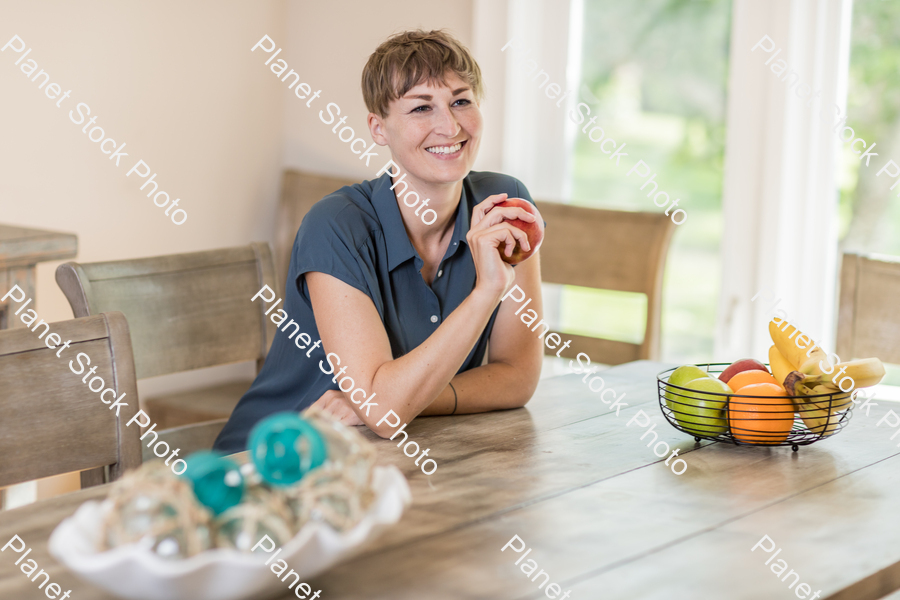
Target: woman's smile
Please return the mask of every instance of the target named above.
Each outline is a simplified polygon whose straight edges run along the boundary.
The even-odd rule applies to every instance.
[[[463,140],[451,145],[438,145],[426,147],[426,151],[433,155],[437,160],[452,160],[458,158],[462,155],[462,149],[468,140]]]

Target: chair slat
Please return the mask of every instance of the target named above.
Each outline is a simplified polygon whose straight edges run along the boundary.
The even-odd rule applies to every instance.
[[[278,289],[267,244],[254,244],[243,247],[131,260],[89,264],[67,263],[59,267],[56,278],[77,316],[115,310],[126,314],[134,345],[136,372],[139,379],[223,364],[264,359],[274,335],[274,325],[265,318],[263,303],[250,300],[264,283],[274,290]]]
[[[542,281],[591,288],[643,293],[648,297],[645,339],[638,345],[607,340],[593,346],[595,354],[585,351],[595,363],[618,364],[639,359],[657,359],[659,354],[663,274],[668,248],[676,225],[662,213],[629,212],[586,208],[548,202],[536,202],[547,225],[547,232],[540,249]],[[573,349],[575,336],[560,334],[564,339],[573,339]],[[545,348],[545,354],[552,355],[556,351]],[[584,345],[589,338],[578,336]]]
[[[877,357],[887,363],[900,364],[900,266],[900,262],[894,257],[845,253],[842,260],[841,288],[836,351],[843,361],[858,358]]]
[[[569,347],[561,351],[557,349],[545,351],[549,355],[556,355],[559,351],[559,357],[575,359],[580,352],[588,355],[593,363],[612,365],[620,364],[641,359],[641,344],[631,343],[559,332],[555,332],[564,340],[568,340],[572,342]]]
[[[166,442],[169,448],[180,448],[180,457],[185,457],[196,451],[207,450],[211,449],[215,441],[228,419],[217,419],[210,421],[172,428],[160,432],[159,439]],[[154,455],[152,449],[146,446],[142,447],[143,461],[164,459]]]
[[[116,478],[125,469],[140,466],[139,430],[136,426],[126,427],[126,423],[137,411],[137,394],[126,321],[121,313],[111,313],[50,324],[50,331],[73,343],[57,357],[58,348],[34,347],[37,334],[27,330],[0,331],[0,412],[3,416],[0,433],[0,486],[76,471],[101,469],[84,475],[81,481],[93,484],[102,483],[102,467],[117,466],[111,477]],[[119,409],[119,415],[100,400],[100,393],[92,391],[76,371],[83,369],[85,374],[95,365],[97,369],[88,379],[87,384],[95,377],[103,378],[103,389],[110,388],[129,405]],[[79,361],[80,352],[90,357],[90,367],[83,355]]]

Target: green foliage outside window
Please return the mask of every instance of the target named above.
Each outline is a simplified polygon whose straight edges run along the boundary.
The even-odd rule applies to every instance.
[[[573,203],[591,207],[654,212],[660,210],[639,188],[643,181],[625,173],[639,158],[650,165],[660,185],[688,211],[688,221],[677,229],[669,254],[664,288],[662,359],[678,362],[711,360],[720,269],[721,205],[731,7],[731,0],[649,0],[628,3],[612,0],[584,0],[581,100],[592,107],[591,114],[601,114],[597,123],[619,144],[627,142],[628,168],[618,167],[579,131],[574,156]],[[562,300],[562,325],[566,330],[627,341],[639,341],[644,333],[640,310],[643,300],[608,292],[591,294],[578,290],[565,290]]]

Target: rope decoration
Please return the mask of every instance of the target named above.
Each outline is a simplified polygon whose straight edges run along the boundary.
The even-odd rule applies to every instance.
[[[238,468],[230,459],[205,453],[193,455],[187,459],[188,467],[183,476],[176,476],[160,461],[148,462],[113,484],[104,506],[106,513],[101,537],[102,551],[134,542],[166,559],[184,559],[212,548],[231,548],[245,553],[266,534],[279,545],[285,544],[309,522],[320,522],[340,532],[350,529],[360,521],[375,497],[371,486],[376,454],[374,447],[355,429],[346,427],[329,415],[317,409],[311,409],[302,416],[291,415],[299,424],[291,424],[285,413],[274,415],[258,424],[251,436],[261,427],[275,434],[256,439],[270,440],[267,448],[249,446],[252,462]],[[290,455],[295,449],[297,465],[280,462],[273,468],[271,457]],[[217,472],[228,478],[226,484],[216,479]],[[277,419],[287,427],[271,427]],[[286,431],[298,432],[294,441]],[[242,494],[232,493],[237,484]],[[223,493],[233,500],[225,503]]]

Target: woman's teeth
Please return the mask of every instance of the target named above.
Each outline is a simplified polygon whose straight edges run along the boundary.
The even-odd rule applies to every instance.
[[[426,149],[428,152],[438,154],[451,154],[457,152],[462,146],[462,142],[449,146],[438,146],[427,148]]]

